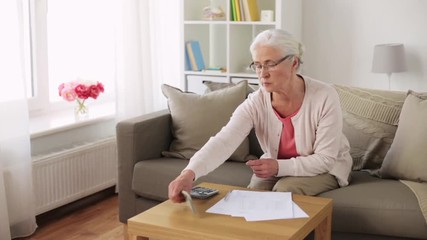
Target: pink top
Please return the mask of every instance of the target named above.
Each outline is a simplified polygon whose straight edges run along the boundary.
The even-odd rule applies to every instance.
[[[292,123],[291,118],[297,114],[299,110],[299,109],[289,116],[282,118],[279,113],[275,110],[274,111],[279,120],[281,121],[283,125],[280,142],[279,145],[278,155],[278,159],[288,159],[299,156],[296,149],[294,130],[294,127]]]

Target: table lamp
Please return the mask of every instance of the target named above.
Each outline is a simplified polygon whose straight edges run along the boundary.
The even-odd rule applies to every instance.
[[[375,45],[374,49],[374,53],[372,67],[372,72],[377,73],[386,73],[388,77],[388,86],[390,91],[390,84],[391,74],[393,73],[406,71],[406,64],[405,57],[404,48],[403,44],[397,43],[391,43],[389,44],[381,44]]]

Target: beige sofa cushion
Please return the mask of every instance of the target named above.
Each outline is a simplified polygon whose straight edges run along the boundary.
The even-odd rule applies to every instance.
[[[424,239],[427,234],[427,227],[416,198],[410,189],[400,182],[392,179],[383,179],[375,177],[364,171],[352,171],[351,176],[351,184],[347,186],[322,193],[319,196],[333,199],[332,226],[334,232],[347,232],[380,235],[387,235],[389,238],[383,236],[371,237],[364,237],[363,236],[341,239],[371,239],[369,240],[378,239]]]
[[[427,102],[426,98],[422,98],[417,94],[411,91],[410,90],[403,105],[397,130],[396,135],[390,149],[385,157],[381,170],[381,176],[387,178],[392,178],[422,182],[427,182],[427,113]]]
[[[339,95],[343,114],[343,131],[350,143],[350,153],[353,159],[353,170],[369,169],[374,170],[380,169],[381,165],[388,150],[392,142],[396,131],[400,113],[406,94],[405,92],[397,92],[377,90],[335,85],[335,87]]]
[[[171,144],[169,151],[164,151],[162,154],[167,157],[174,157],[178,158],[189,159],[213,136],[224,126],[226,125],[232,114],[239,104],[245,100],[247,93],[247,82],[242,82],[234,86],[202,95],[191,93],[181,91],[181,90],[165,84],[162,87],[163,94],[167,97],[172,119],[172,132],[174,139]],[[247,137],[231,156],[229,160],[242,161],[246,161],[246,158],[249,154],[249,142]]]

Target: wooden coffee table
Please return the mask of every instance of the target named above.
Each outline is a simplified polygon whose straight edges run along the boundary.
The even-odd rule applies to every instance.
[[[198,215],[194,215],[185,203],[179,204],[173,203],[169,200],[164,202],[133,217],[128,220],[127,228],[129,239],[134,240],[138,240],[151,238],[156,239],[215,239],[219,240],[230,239],[296,239],[300,240],[305,238],[310,232],[315,230],[315,240],[326,239],[331,239],[332,199],[299,195],[293,194],[293,201],[305,211],[309,216],[309,218],[305,218],[263,221],[249,222],[240,217],[233,217],[226,215],[206,213],[206,210],[212,206],[221,199],[231,190],[244,190],[246,188],[208,183],[203,183],[199,186],[218,189],[221,193],[207,200],[200,200],[194,199],[193,202],[198,211]]]

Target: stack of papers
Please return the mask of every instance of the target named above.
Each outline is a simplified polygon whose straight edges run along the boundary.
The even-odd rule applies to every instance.
[[[244,217],[248,221],[258,221],[282,219],[305,218],[309,216],[296,204],[292,200],[292,194],[289,192],[260,192],[254,191],[234,190],[230,192],[222,199],[213,206],[207,210],[208,213],[223,214],[235,217]]]

